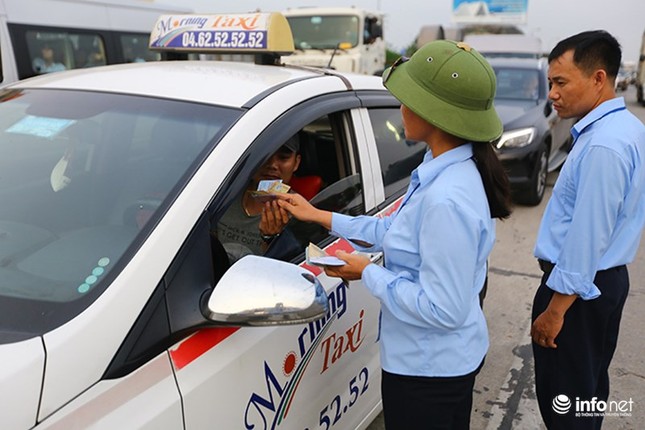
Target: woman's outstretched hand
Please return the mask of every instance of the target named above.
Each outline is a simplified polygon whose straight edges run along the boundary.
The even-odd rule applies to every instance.
[[[277,202],[280,207],[288,212],[292,216],[301,221],[308,222],[313,222],[319,224],[327,229],[331,229],[331,225],[332,213],[318,209],[312,205],[301,195],[294,193],[277,193],[276,195],[278,199]]]

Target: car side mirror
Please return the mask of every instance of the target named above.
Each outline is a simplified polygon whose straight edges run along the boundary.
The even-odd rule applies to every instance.
[[[328,311],[327,295],[319,281],[310,271],[290,263],[253,255],[249,255],[242,258],[232,265],[222,277],[208,298],[206,307],[203,311],[206,318],[213,322],[226,325],[245,326],[267,326],[306,323],[323,317]]]

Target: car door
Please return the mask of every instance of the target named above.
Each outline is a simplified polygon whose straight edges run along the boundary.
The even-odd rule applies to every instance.
[[[378,354],[378,303],[357,280],[347,285],[336,278],[327,277],[319,267],[308,267],[319,278],[328,295],[329,311],[325,318],[307,324],[281,327],[245,328],[235,327],[204,329],[177,343],[169,351],[183,403],[186,429],[223,428],[271,429],[276,428],[363,428],[380,411],[380,368]],[[374,199],[372,171],[366,154],[363,124],[354,122],[352,112],[361,102],[351,93],[318,97],[298,105],[275,121],[261,133],[232,170],[227,181],[217,191],[208,212],[212,229],[224,212],[237,202],[254,170],[293,134],[302,133],[305,137],[301,145],[303,160],[300,175],[322,175],[325,186],[312,200],[333,210],[358,215],[372,210]],[[307,225],[288,225],[300,247],[294,249],[276,240],[270,248],[276,258],[304,265],[304,245],[311,240],[332,254],[336,249],[352,250],[350,243],[330,236],[328,232]],[[213,256],[216,271],[223,257]],[[198,227],[195,234],[205,235],[204,229]]]
[[[385,216],[395,211],[402,200],[409,184],[412,171],[421,163],[427,150],[427,145],[423,142],[413,141],[406,138],[400,111],[400,103],[389,94],[358,95],[362,100],[363,108],[356,111],[357,119],[365,125],[361,128],[365,131],[366,146],[372,160],[373,178],[375,190],[375,208],[370,212],[377,216]]]

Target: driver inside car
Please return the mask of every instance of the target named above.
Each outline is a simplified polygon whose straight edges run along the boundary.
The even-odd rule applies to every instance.
[[[231,263],[249,254],[260,255],[264,254],[273,240],[277,238],[283,230],[289,219],[288,213],[277,205],[277,200],[266,201],[255,198],[252,192],[257,190],[259,182],[263,180],[279,180],[288,185],[300,164],[301,159],[298,133],[288,140],[258,169],[249,182],[248,186],[238,199],[229,207],[220,220],[217,225],[215,234],[224,247]]]

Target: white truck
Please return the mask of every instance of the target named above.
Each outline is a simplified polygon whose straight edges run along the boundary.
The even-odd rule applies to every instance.
[[[352,7],[311,7],[309,8],[291,8],[282,12],[287,19],[293,33],[295,52],[289,56],[283,56],[281,60],[287,64],[330,68],[340,71],[372,75],[381,73],[385,67],[386,45],[383,36],[383,13]]]

